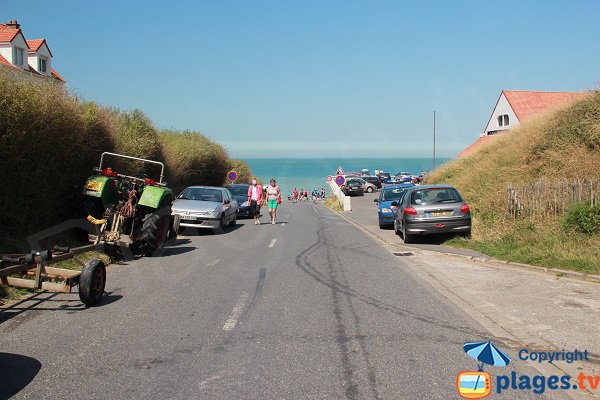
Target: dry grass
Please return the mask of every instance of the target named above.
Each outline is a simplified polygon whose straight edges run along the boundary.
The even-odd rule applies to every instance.
[[[343,211],[343,207],[339,200],[336,196],[332,195],[331,195],[325,199],[325,204],[326,206],[334,211],[339,212]]]
[[[165,161],[168,181],[176,191],[193,184],[222,185],[229,169],[235,164],[244,180],[251,174],[246,164],[237,160],[230,160],[225,149],[197,132],[158,131],[146,115],[139,110],[123,111],[100,106],[93,102],[82,101],[68,92],[63,86],[52,82],[31,81],[0,70],[0,168],[3,180],[3,188],[0,192],[0,252],[23,252],[28,249],[25,237],[42,229],[74,217],[80,217],[81,191],[86,179],[92,172],[92,167],[97,166],[102,152],[107,151]],[[158,176],[156,169],[146,168],[137,163],[121,163],[111,160],[110,164],[115,170],[129,174],[146,174]]]
[[[497,257],[522,262],[527,262],[552,267],[571,268],[591,272],[600,272],[599,238],[576,235],[561,229],[561,221],[550,221],[543,219],[528,218],[517,220],[513,219],[506,210],[506,189],[508,184],[530,184],[541,178],[554,179],[583,178],[600,179],[600,92],[593,92],[585,99],[541,116],[504,135],[471,155],[448,164],[433,173],[428,179],[427,183],[450,183],[458,188],[470,204],[473,214],[473,241],[453,240],[454,244],[478,249]]]

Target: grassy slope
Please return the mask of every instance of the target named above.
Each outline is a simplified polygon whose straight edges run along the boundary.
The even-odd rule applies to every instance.
[[[563,179],[578,177],[600,179],[600,92],[592,92],[588,98],[542,116],[508,133],[471,155],[453,162],[434,172],[428,179],[428,183],[449,183],[458,187],[470,204],[473,212],[473,239],[469,241],[454,239],[449,244],[473,248],[502,259],[539,265],[572,269],[588,272],[600,273],[600,237],[583,235],[561,230],[561,221],[537,220],[533,218],[512,219],[506,211],[506,188],[509,183],[518,184],[533,183],[540,178]]]

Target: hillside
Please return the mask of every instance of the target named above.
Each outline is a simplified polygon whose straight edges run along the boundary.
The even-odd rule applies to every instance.
[[[450,244],[472,248],[503,259],[553,267],[567,268],[590,272],[600,272],[600,237],[598,233],[584,234],[575,229],[569,229],[564,226],[569,212],[560,213],[556,216],[524,215],[513,216],[508,212],[507,189],[509,185],[531,185],[544,179],[546,185],[565,185],[567,181],[573,182],[579,179],[600,180],[600,92],[595,91],[582,100],[541,116],[502,136],[468,156],[454,161],[435,171],[428,179],[427,183],[449,183],[455,185],[462,193],[471,206],[474,220],[472,240],[452,240]],[[600,213],[597,206],[590,213],[592,219]]]
[[[0,193],[0,252],[27,251],[25,238],[29,235],[68,219],[81,216],[81,190],[93,167],[98,165],[101,153],[106,151],[162,161],[166,164],[167,181],[176,192],[191,184],[219,185],[224,183],[228,171],[235,167],[240,173],[239,181],[249,181],[251,172],[243,161],[231,159],[224,147],[197,132],[162,131],[156,128],[148,117],[140,110],[122,111],[79,99],[61,85],[49,82],[23,80],[20,75],[0,70],[0,167],[3,183]],[[141,164],[111,165],[123,173],[138,174],[143,173]]]

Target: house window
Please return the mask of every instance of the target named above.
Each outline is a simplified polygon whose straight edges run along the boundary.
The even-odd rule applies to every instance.
[[[46,73],[47,71],[47,59],[42,57],[39,57],[38,60],[38,71]]]
[[[17,47],[13,47],[13,63],[14,65],[23,66],[24,64],[24,49]]]
[[[498,124],[498,127],[504,127],[509,125],[509,116],[506,114],[498,116],[497,120]]]

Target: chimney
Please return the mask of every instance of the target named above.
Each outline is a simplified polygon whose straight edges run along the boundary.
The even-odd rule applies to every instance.
[[[6,25],[8,29],[20,29],[20,24],[15,20],[10,20]]]

